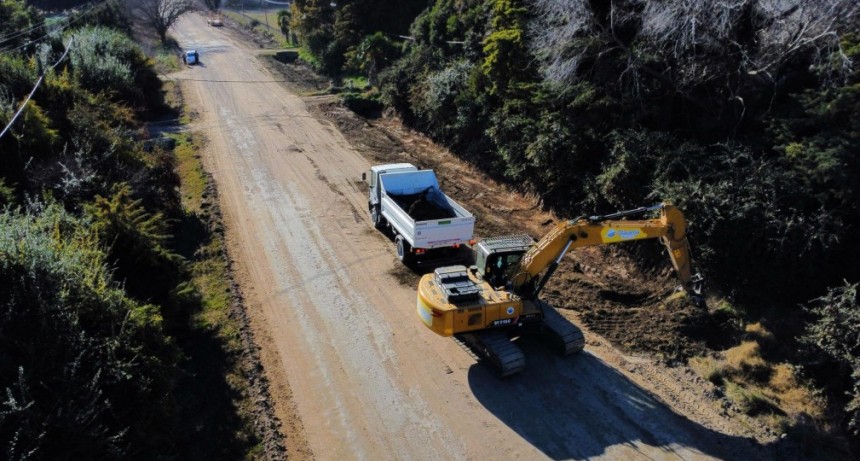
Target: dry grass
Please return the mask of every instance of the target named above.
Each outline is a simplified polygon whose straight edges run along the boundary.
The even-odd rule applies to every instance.
[[[726,369],[724,361],[709,357],[693,357],[688,362],[690,367],[700,376],[716,385],[722,385],[724,381],[724,377],[726,373]]]
[[[731,400],[745,413],[751,416],[762,415],[784,415],[785,413],[779,408],[778,403],[771,398],[760,388],[756,386],[748,386],[743,383],[738,383],[730,381],[726,383],[725,394]]]
[[[744,330],[746,337],[752,340],[754,340],[760,343],[765,342],[770,342],[774,340],[774,335],[763,326],[760,322],[757,322],[752,324],[747,325]]]
[[[726,398],[748,415],[757,417],[761,422],[778,431],[787,431],[803,423],[808,426],[809,422],[818,423],[824,419],[825,401],[800,380],[795,369],[790,364],[769,362],[762,355],[762,348],[771,346],[775,340],[773,334],[759,323],[746,325],[743,341],[738,345],[725,351],[721,357],[694,357],[689,360],[689,365],[699,376],[723,388]]]
[[[754,341],[744,341],[739,345],[726,351],[725,355],[727,367],[732,371],[732,374],[741,375],[747,378],[760,382],[769,380],[773,367],[762,358],[759,343]]]

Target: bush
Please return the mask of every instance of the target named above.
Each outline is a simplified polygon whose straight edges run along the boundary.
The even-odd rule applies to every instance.
[[[108,250],[108,260],[116,269],[114,276],[122,282],[128,294],[135,299],[155,302],[163,307],[162,315],[168,320],[171,328],[184,325],[189,314],[177,287],[187,276],[184,260],[166,247],[170,237],[168,224],[160,213],[151,214],[141,206],[141,201],[131,198],[131,188],[126,184],[116,184],[110,197],[96,196],[94,203],[84,206],[92,221],[92,227]]]
[[[48,206],[40,216],[7,211],[0,215],[0,385],[6,395],[0,409],[0,435],[6,456],[12,459],[92,459],[121,458],[131,455],[152,458],[163,452],[170,419],[168,399],[176,353],[161,331],[161,319],[155,306],[136,302],[127,297],[113,280],[98,242],[86,221],[76,219],[55,206]]]
[[[847,418],[846,426],[851,433],[860,437],[860,333],[860,299],[858,299],[858,283],[851,284],[846,282],[843,286],[831,288],[826,295],[811,302],[806,309],[817,318],[808,327],[802,341],[814,349],[821,358],[837,366],[833,367],[823,366],[826,376],[824,385],[832,390],[847,392],[850,398],[845,407]]]
[[[343,94],[342,100],[345,106],[354,112],[364,117],[373,118],[378,117],[381,113],[384,106],[377,95],[368,95],[351,93]]]
[[[81,86],[95,93],[103,92],[137,106],[158,109],[163,103],[160,88],[160,82],[151,65],[138,46],[129,38],[119,31],[100,26],[79,29],[70,36],[74,41],[69,54],[75,78]]]

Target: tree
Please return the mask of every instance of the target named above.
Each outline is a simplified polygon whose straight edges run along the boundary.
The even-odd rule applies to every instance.
[[[485,58],[482,64],[483,71],[491,82],[490,93],[504,93],[511,82],[530,80],[528,74],[530,59],[525,41],[526,23],[528,10],[526,2],[518,0],[496,0],[492,8],[492,32],[484,39],[483,46]]]
[[[277,13],[277,23],[280,30],[284,36],[287,41],[293,42],[290,34],[291,30],[292,13],[288,10],[279,10]]]
[[[132,8],[140,17],[145,25],[153,29],[158,35],[163,43],[166,39],[166,35],[169,28],[183,15],[195,9],[194,0],[141,0]]]
[[[370,84],[375,86],[379,85],[378,72],[396,58],[398,51],[393,41],[388,38],[381,32],[378,32],[364,37],[355,50],[352,59],[353,63],[358,69],[367,73]]]
[[[850,71],[851,63],[840,45],[839,34],[853,27],[860,15],[860,4],[855,0],[788,0],[775,2],[760,0],[725,1],[695,0],[672,2],[590,2],[586,0],[536,0],[535,7],[539,19],[533,26],[533,51],[540,59],[546,79],[569,84],[578,79],[598,62],[621,57],[625,64],[621,75],[635,90],[644,76],[654,76],[676,91],[689,94],[695,86],[714,81],[724,82],[727,93],[725,99],[733,98],[750,78],[770,83],[779,81],[781,72],[799,55],[807,55],[820,62],[830,59],[835,71]],[[660,61],[670,64],[669,70],[654,65]]]

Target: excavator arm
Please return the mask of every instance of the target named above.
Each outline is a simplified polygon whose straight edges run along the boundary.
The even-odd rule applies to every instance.
[[[686,292],[696,299],[700,296],[702,277],[692,274],[690,249],[686,235],[686,222],[681,211],[668,202],[650,207],[644,207],[603,216],[584,217],[560,223],[531,248],[522,259],[519,272],[512,279],[513,291],[528,298],[536,298],[568,250],[582,247],[613,244],[646,239],[659,238],[668,250],[674,268]],[[622,218],[660,209],[660,216],[654,219],[638,220],[627,220]]]

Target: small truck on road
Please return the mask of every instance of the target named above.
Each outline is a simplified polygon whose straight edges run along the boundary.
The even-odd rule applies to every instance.
[[[192,49],[185,51],[182,55],[182,59],[185,64],[189,66],[199,64],[199,54],[196,49]]]
[[[436,175],[432,170],[420,170],[410,163],[398,163],[373,166],[370,171],[362,174],[362,179],[368,181],[369,189],[368,209],[375,227],[384,232],[389,232],[395,242],[398,259],[406,264],[418,264],[430,260],[461,258],[461,246],[473,243],[475,216],[441,191]]]

